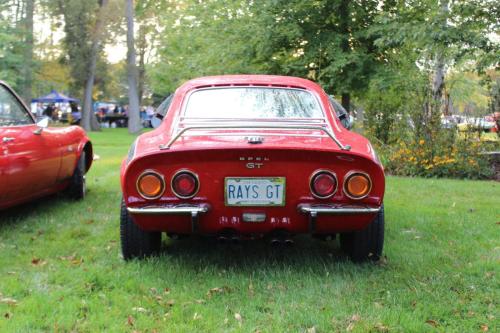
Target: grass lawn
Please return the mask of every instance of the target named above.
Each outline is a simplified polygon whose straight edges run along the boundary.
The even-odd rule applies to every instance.
[[[88,175],[88,196],[84,202],[73,202],[60,197],[52,197],[0,213],[0,332],[132,332],[345,332],[500,332],[500,184],[496,182],[419,179],[388,177],[387,182],[385,259],[377,264],[352,264],[340,253],[336,242],[325,243],[301,236],[293,247],[277,251],[263,241],[245,242],[241,245],[224,247],[206,239],[191,239],[173,242],[165,241],[163,255],[154,259],[126,263],[120,258],[119,227],[119,166],[134,138],[122,130],[111,129],[91,135],[96,152],[100,157]]]

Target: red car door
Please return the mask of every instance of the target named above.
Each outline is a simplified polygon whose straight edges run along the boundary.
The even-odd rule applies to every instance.
[[[48,190],[55,185],[61,162],[59,144],[56,140],[51,138],[49,131],[40,131],[32,116],[22,103],[7,87],[0,85],[0,141],[2,156],[0,163],[2,183],[0,190],[0,200],[11,202],[22,201],[40,194]]]
[[[7,150],[5,146],[2,141],[1,141],[4,136],[4,130],[5,129],[0,126],[0,204],[5,198],[6,200],[7,190],[7,173],[8,163]]]

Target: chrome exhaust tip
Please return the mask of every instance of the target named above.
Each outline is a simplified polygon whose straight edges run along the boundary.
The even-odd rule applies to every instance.
[[[290,247],[294,245],[294,241],[291,239],[286,239],[285,238],[284,243],[287,247]]]
[[[281,240],[277,238],[274,238],[270,240],[270,242],[271,246],[276,247],[280,246],[282,243],[282,241]]]

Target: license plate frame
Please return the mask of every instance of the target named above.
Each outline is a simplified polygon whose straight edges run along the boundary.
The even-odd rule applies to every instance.
[[[281,207],[285,206],[286,202],[286,177],[226,177],[224,181],[224,201],[226,206],[231,207]],[[281,190],[281,201],[277,200],[266,199],[261,199],[258,201],[252,201],[244,200],[236,201],[228,197],[228,188],[229,182],[243,182],[249,185],[257,185],[255,182],[268,182],[268,185],[272,184],[275,185],[282,185]],[[252,180],[254,183],[251,183]]]

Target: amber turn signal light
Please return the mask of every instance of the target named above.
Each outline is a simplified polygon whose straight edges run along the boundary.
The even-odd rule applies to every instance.
[[[372,185],[370,177],[366,173],[355,172],[347,175],[344,185],[344,191],[347,196],[352,199],[356,199],[357,200],[365,198],[370,193]]]
[[[156,199],[160,197],[164,193],[165,187],[165,183],[163,177],[159,173],[152,171],[146,171],[138,178],[137,185],[137,189],[140,195],[144,198],[150,200]]]

